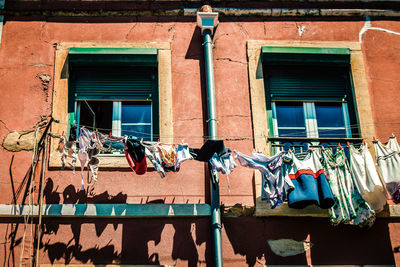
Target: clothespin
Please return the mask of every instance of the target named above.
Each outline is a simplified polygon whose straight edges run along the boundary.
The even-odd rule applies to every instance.
[[[184,139],[182,139],[181,142],[182,146],[184,143]]]
[[[350,148],[350,144],[348,140],[347,143],[347,147]]]
[[[339,141],[338,146],[340,149],[343,149]]]
[[[111,130],[109,133],[109,137],[111,137]]]
[[[395,136],[393,132],[392,131],[392,136],[394,139]]]
[[[363,145],[366,145],[366,142],[364,138],[363,141]]]
[[[64,134],[64,130],[61,135],[62,137]]]
[[[373,141],[376,142],[378,141],[376,139],[374,135],[373,137]]]
[[[325,151],[325,147],[322,145],[321,144],[321,148],[324,152]]]

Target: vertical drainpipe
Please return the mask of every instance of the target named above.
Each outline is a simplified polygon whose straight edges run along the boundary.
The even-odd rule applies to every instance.
[[[197,12],[197,20],[198,26],[202,28],[205,64],[206,82],[207,98],[208,120],[207,118],[209,136],[210,140],[217,140],[217,127],[215,97],[214,74],[213,66],[212,41],[212,36],[214,28],[218,22],[218,12],[211,12],[211,7],[203,5],[202,10],[207,12]],[[213,243],[214,245],[213,250],[214,266],[218,267],[222,267],[223,265],[221,234],[221,229],[222,227],[221,220],[219,186],[219,181],[217,173],[212,171],[210,164],[209,166],[211,181],[211,225],[213,236]]]
[[[4,20],[4,16],[0,16],[0,45],[1,43],[2,31]],[[0,0],[0,10],[4,9],[5,5],[5,0]]]

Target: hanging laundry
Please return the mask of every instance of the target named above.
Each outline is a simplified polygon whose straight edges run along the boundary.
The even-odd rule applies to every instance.
[[[337,149],[336,155],[330,150],[322,150],[323,160],[322,161],[328,181],[333,193],[335,202],[329,211],[330,215],[330,220],[333,225],[337,225],[341,223],[347,223],[357,225],[361,227],[371,227],[375,220],[375,212],[361,196],[354,184],[353,179],[350,173],[350,168],[343,149]]]
[[[400,154],[399,156],[400,148],[395,136],[390,137],[388,142],[385,146],[379,141],[373,142],[376,154],[376,159],[379,169],[381,175],[386,185],[386,187],[393,201],[397,204],[400,202]]]
[[[172,144],[158,144],[157,147],[159,151],[161,158],[166,166],[169,167],[174,167],[176,163],[176,146]]]
[[[62,171],[65,167],[66,163],[66,158],[68,157],[68,153],[65,147],[65,143],[66,141],[64,136],[62,135],[61,135],[57,149],[61,154],[62,167]]]
[[[237,166],[232,155],[232,152],[228,147],[222,155],[218,155],[216,152],[209,161],[212,169],[217,172],[222,172],[220,173],[227,175],[228,189],[229,194],[231,192],[231,188],[229,179],[229,175]]]
[[[354,146],[350,146],[350,154],[351,172],[355,183],[357,188],[361,195],[368,203],[372,209],[376,212],[382,211],[385,205],[387,200],[385,191],[383,186],[379,178],[371,155],[366,144],[362,144],[358,150]]]
[[[77,159],[77,154],[75,141],[66,141],[65,135],[61,135],[57,150],[61,153],[62,170],[63,169],[64,169],[67,162],[66,159],[69,158],[67,157],[72,158],[71,166],[74,174],[75,172],[75,167]]]
[[[225,151],[224,142],[221,140],[207,140],[200,149],[197,149],[189,148],[190,153],[196,161],[208,162],[214,154],[215,153],[220,154],[224,152]]]
[[[125,155],[129,154],[130,158],[130,159],[127,158],[129,164],[130,161],[133,162],[133,169],[131,165],[130,164],[131,169],[137,173],[135,174],[141,175],[145,174],[147,170],[147,166],[145,154],[145,148],[138,140],[132,139],[127,139],[126,143],[127,147],[127,153],[125,153]]]
[[[163,162],[161,158],[160,153],[158,149],[158,144],[155,144],[143,143],[143,145],[145,148],[145,154],[146,156],[150,161],[153,165],[157,172],[160,174],[161,178],[167,177],[164,169],[162,165]]]
[[[100,151],[97,147],[96,145],[94,148],[92,148],[88,149],[88,156],[89,160],[88,165],[92,175],[92,178],[96,181],[97,181],[98,171],[100,160],[96,157],[99,155]]]
[[[216,152],[214,154],[210,160],[211,167],[215,170],[222,173],[223,174],[229,175],[233,170],[233,169],[237,167],[236,163],[235,163],[232,155],[232,151],[228,148],[224,150],[226,151],[220,155],[219,156]]]
[[[176,157],[175,170],[178,171],[179,171],[181,163],[187,160],[192,160],[193,158],[194,157],[190,154],[188,145],[186,144],[178,144],[176,147]]]
[[[284,152],[279,152],[271,157],[267,157],[261,153],[255,152],[252,153],[252,158],[237,151],[235,151],[235,157],[239,162],[243,166],[252,168],[256,169],[260,171],[262,175],[262,181],[261,198],[269,203],[272,209],[281,205],[286,197],[295,187],[289,177],[283,176],[282,173],[283,156]]]
[[[80,161],[81,165],[81,190],[84,190],[84,168],[88,159],[88,155],[86,150],[87,146],[86,141],[84,136],[80,136],[79,139],[79,147],[78,157]]]
[[[186,144],[179,144],[177,145],[176,160],[176,165],[180,166],[181,163],[187,160],[192,160],[193,158],[194,157],[190,154],[188,145]]]
[[[77,126],[75,125],[71,125],[70,129],[69,140],[70,141],[77,141],[76,130],[77,130]]]
[[[75,168],[78,157],[77,149],[75,141],[69,141],[65,144],[64,148],[68,150],[68,157],[72,158],[71,166],[72,168],[73,174],[75,174]]]
[[[321,156],[315,151],[309,149],[304,159],[297,158],[295,154],[291,152],[286,153],[288,157],[291,161],[291,163],[286,165],[288,167],[284,169],[284,175],[288,176],[291,179],[295,189],[288,193],[288,204],[290,208],[295,208],[299,209],[304,208],[309,205],[314,204],[324,209],[331,208],[334,204],[334,198],[330,187],[324,172],[324,170],[320,161]]]

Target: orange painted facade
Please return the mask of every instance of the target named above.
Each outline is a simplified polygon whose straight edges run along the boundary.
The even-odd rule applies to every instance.
[[[172,58],[173,124],[175,142],[179,143],[182,139],[192,147],[201,147],[207,134],[204,64],[201,34],[194,17],[119,17],[99,18],[56,17],[52,18],[8,16],[6,14],[0,43],[0,140],[9,132],[32,129],[42,115],[50,115],[52,110],[56,44],[63,42],[121,43],[140,42],[170,42]],[[222,240],[224,264],[228,266],[256,266],[262,264],[365,264],[400,265],[400,220],[395,218],[379,218],[371,230],[362,230],[355,226],[331,226],[326,218],[268,217],[243,216],[239,217],[223,217]],[[212,266],[212,242],[209,218],[127,219],[46,219],[40,254],[40,263],[81,264],[156,264],[183,266]],[[250,40],[321,41],[341,41],[358,42],[365,20],[361,18],[306,18],[222,17],[213,37],[218,137],[226,139],[225,146],[249,154],[254,148],[246,42]],[[45,204],[101,203],[209,203],[210,197],[206,166],[202,162],[190,161],[183,163],[179,173],[168,173],[164,180],[154,170],[140,177],[127,170],[100,170],[98,180],[90,194],[80,191],[80,171],[50,169],[46,171]],[[400,22],[396,19],[377,19],[371,19],[371,26],[379,29],[369,29],[361,35],[361,42],[376,137],[385,141],[393,133],[400,136],[400,79],[400,36],[380,29],[400,33]],[[31,163],[32,151],[10,152],[0,147],[0,204],[10,204],[13,198],[11,182],[17,189]],[[239,166],[229,177],[231,189],[229,193],[226,176],[220,175],[221,205],[254,206],[254,179],[253,170]],[[20,266],[21,243],[12,250],[7,244],[13,220],[0,218],[0,266],[15,266]],[[283,238],[312,241],[312,249],[297,256],[281,257],[274,254],[266,240]],[[26,229],[25,249],[23,259],[24,264],[28,264],[30,228]],[[39,77],[43,74],[52,77],[46,89]],[[19,220],[18,240],[24,233],[23,221]],[[305,30],[299,35],[299,26]]]

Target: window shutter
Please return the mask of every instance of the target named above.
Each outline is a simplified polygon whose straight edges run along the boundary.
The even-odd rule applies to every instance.
[[[349,76],[350,56],[350,50],[347,48],[327,48],[305,47],[281,47],[263,46],[261,58],[262,59],[266,90],[266,97],[272,100],[288,100],[311,101],[317,100],[322,101],[339,101],[350,98],[352,94]]]
[[[78,66],[73,68],[70,86],[75,100],[150,100],[155,95],[156,81],[155,75],[156,71],[156,68],[136,67],[123,67],[113,66],[103,67],[97,66]]]
[[[340,101],[351,96],[347,67],[310,66],[306,65],[301,67],[297,66],[275,66],[272,67],[266,66],[264,73],[266,80],[266,92],[272,100],[296,100],[305,101],[309,100],[332,101]]]

